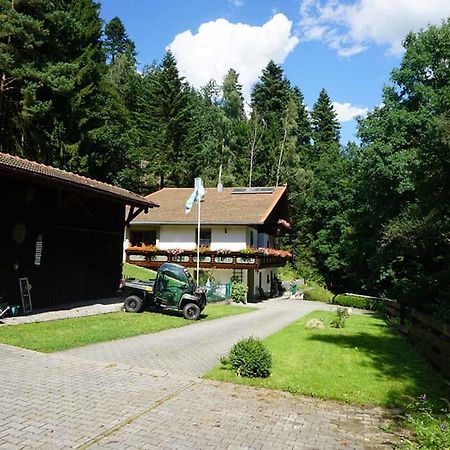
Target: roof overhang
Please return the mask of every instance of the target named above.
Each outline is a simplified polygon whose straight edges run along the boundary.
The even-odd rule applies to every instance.
[[[35,183],[48,186],[55,188],[61,188],[99,197],[104,200],[114,201],[122,204],[129,205],[142,211],[146,211],[150,208],[159,207],[157,203],[130,191],[79,175],[49,166],[44,165],[8,154],[0,153],[0,174],[25,180],[30,180]]]

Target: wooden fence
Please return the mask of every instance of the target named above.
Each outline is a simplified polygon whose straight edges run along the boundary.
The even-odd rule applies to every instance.
[[[390,316],[399,317],[401,322],[399,329],[410,338],[420,352],[438,367],[445,377],[450,379],[450,325],[443,322],[436,318],[400,304],[394,301],[385,301],[386,313]]]

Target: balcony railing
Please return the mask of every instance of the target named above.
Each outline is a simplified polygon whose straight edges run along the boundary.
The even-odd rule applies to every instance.
[[[285,265],[288,261],[292,260],[292,255],[288,251],[263,248],[256,249],[250,248],[239,251],[235,251],[221,250],[213,251],[209,249],[201,248],[200,255],[200,268],[206,268],[229,269],[258,269],[272,267],[280,267]],[[166,262],[176,263],[186,267],[191,267],[195,268],[197,265],[197,251],[180,249],[163,250],[152,247],[131,247],[126,250],[126,259],[129,263],[153,269],[157,268],[162,264]]]

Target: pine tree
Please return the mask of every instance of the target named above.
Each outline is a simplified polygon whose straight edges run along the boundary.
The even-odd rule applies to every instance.
[[[154,151],[154,158],[152,163],[155,164],[160,180],[160,186],[166,185],[179,187],[192,182],[185,179],[189,177],[186,173],[186,163],[194,150],[187,145],[191,115],[191,105],[189,99],[190,88],[180,75],[173,54],[168,50],[157,70],[152,73],[148,80],[148,91],[149,95],[147,112],[151,117],[152,144]]]
[[[2,26],[0,30],[0,150],[18,154],[46,163],[53,163],[64,167],[70,156],[66,147],[68,125],[65,113],[74,88],[73,73],[75,66],[70,46],[66,45],[65,38],[73,33],[76,28],[75,22],[63,2],[56,4],[46,1],[20,2],[0,0],[0,14],[2,18]]]
[[[280,151],[280,144],[283,140],[283,119],[291,94],[291,90],[289,82],[283,75],[281,67],[270,61],[265,69],[264,69],[259,83],[257,83],[252,93],[252,106],[254,121],[257,117],[258,125],[255,121],[255,126],[259,128],[262,124],[264,130],[260,141],[260,145],[263,151],[258,151],[254,147],[254,161],[252,175],[252,183],[255,185],[272,185],[276,184],[276,179],[277,169]]]
[[[242,86],[238,82],[238,73],[234,69],[230,69],[226,75],[224,79],[222,87],[223,95],[223,106],[225,113],[227,117],[233,120],[242,120],[244,117],[244,101],[242,93]]]
[[[120,18],[116,16],[105,26],[105,32],[104,30],[105,38],[104,43],[106,55],[112,64],[115,60],[119,55],[126,55],[135,62],[136,54],[134,42],[130,39]]]
[[[293,87],[293,95],[297,102],[297,124],[296,128],[297,146],[297,150],[300,159],[303,165],[307,165],[307,162],[311,154],[311,143],[312,135],[310,115],[304,102],[304,97],[301,91],[298,87]]]
[[[340,137],[340,126],[334,108],[328,95],[324,88],[320,93],[317,101],[314,105],[311,115],[312,127],[312,135],[315,147],[319,149],[323,146],[327,146],[333,143],[338,144]]]
[[[256,84],[252,93],[252,109],[257,110],[263,119],[270,125],[272,121],[278,121],[282,115],[289,99],[290,85],[287,79],[283,75],[283,70],[271,60],[263,71],[259,82]]]

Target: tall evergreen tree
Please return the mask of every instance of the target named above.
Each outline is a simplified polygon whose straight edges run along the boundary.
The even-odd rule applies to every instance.
[[[230,69],[226,75],[224,79],[222,87],[223,95],[224,110],[227,117],[233,120],[242,120],[244,117],[244,101],[242,93],[242,87],[238,81],[238,73],[234,69]]]
[[[187,145],[191,117],[190,88],[180,75],[173,55],[169,50],[165,55],[158,69],[149,80],[149,112],[152,118],[153,145],[155,153],[152,163],[156,165],[160,180],[160,185],[181,186],[191,183],[190,176],[187,172],[187,163],[194,150]]]
[[[252,109],[256,110],[269,125],[273,121],[279,122],[282,115],[289,100],[290,88],[289,81],[284,77],[282,68],[271,60],[263,71],[259,82],[256,84],[252,93]]]
[[[78,42],[75,37],[68,45],[66,38],[76,32],[77,24],[64,1],[56,4],[47,1],[19,2],[0,0],[0,14],[2,18],[2,26],[0,30],[0,150],[18,154],[47,163],[53,163],[64,167],[71,157],[67,147],[69,125],[66,114],[70,100],[74,90],[73,75],[76,66],[73,53]]]
[[[312,133],[308,136],[307,116],[303,110],[302,126],[306,131],[302,133],[303,141],[299,148],[303,168],[305,181],[299,190],[299,195],[296,199],[296,204],[301,203],[301,213],[297,213],[296,234],[296,241],[303,254],[303,263],[308,259],[310,265],[318,269],[329,286],[335,288],[342,288],[345,277],[346,263],[346,257],[342,243],[348,226],[347,210],[351,199],[351,190],[349,186],[349,163],[340,151],[339,140],[339,131],[340,127],[330,99],[326,91],[322,89],[311,113]],[[310,145],[309,140],[312,134],[314,144]]]
[[[252,177],[254,185],[272,185],[276,184],[276,176],[280,150],[280,144],[283,140],[283,121],[289,101],[291,93],[289,81],[284,77],[281,67],[270,61],[267,66],[263,71],[260,82],[256,84],[252,93],[252,107],[254,119],[260,121],[264,130],[260,143],[265,152],[256,151],[254,155],[254,160]]]
[[[295,133],[297,138],[297,152],[302,166],[307,166],[311,158],[312,138],[311,122],[310,115],[304,102],[304,97],[301,91],[298,87],[293,87],[293,95],[297,102],[297,124]]]
[[[319,148],[324,145],[328,146],[333,143],[339,144],[340,134],[340,126],[332,103],[325,89],[321,89],[317,102],[314,105],[311,115],[312,127],[312,137],[316,148]]]
[[[104,44],[107,58],[113,63],[119,55],[126,55],[134,61],[136,56],[135,44],[129,37],[120,18],[116,16],[106,25],[104,33],[105,35]]]

